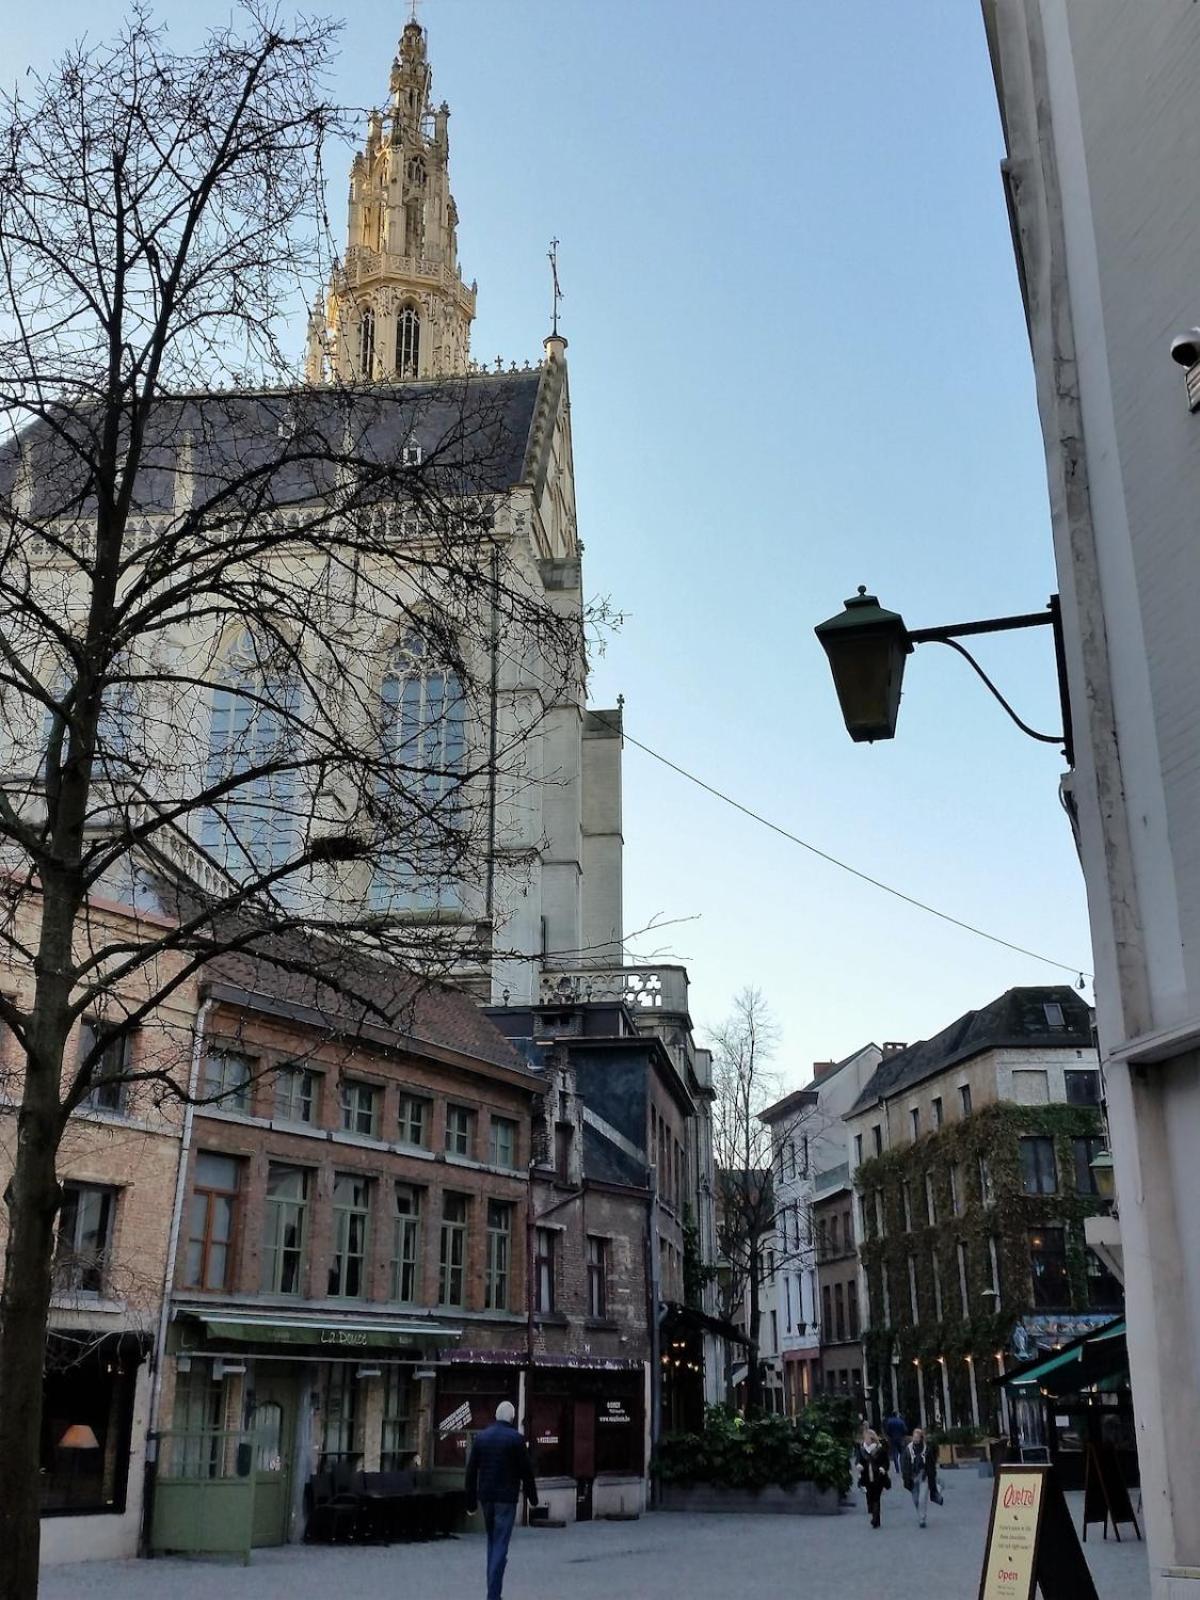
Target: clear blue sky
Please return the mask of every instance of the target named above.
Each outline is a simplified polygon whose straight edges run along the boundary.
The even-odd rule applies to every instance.
[[[589,592],[610,595],[627,620],[593,670],[592,702],[607,707],[623,692],[629,733],[829,852],[975,924],[1068,963],[1091,966],[1082,881],[1057,793],[1058,753],[1022,737],[952,652],[927,645],[909,661],[898,740],[866,748],[848,742],[813,628],[863,582],[914,626],[1040,608],[1054,587],[1042,456],[1024,325],[998,169],[1002,145],[980,14],[971,0],[725,0],[424,0],[437,98],[448,98],[463,272],[480,283],[475,355],[536,359],[549,319],[547,240],[558,234],[573,397],[579,506]],[[743,985],[761,986],[784,1031],[778,1064],[791,1082],[865,1041],[924,1037],[1013,984],[1070,981],[1068,976],[947,927],[810,857],[626,747],[626,923],[695,918],[642,943],[688,962],[696,1021],[717,1022]],[[355,0],[345,27],[338,88],[349,104],[380,102],[407,5]],[[17,8],[5,29],[9,70],[45,61],[80,32],[111,33],[125,10],[116,0],[57,0],[51,9]],[[980,654],[1027,719],[1050,731],[1058,718],[1050,639],[1037,632],[981,644]],[[216,0],[159,8],[181,33],[229,14]],[[334,167],[329,210],[343,214],[344,176]]]

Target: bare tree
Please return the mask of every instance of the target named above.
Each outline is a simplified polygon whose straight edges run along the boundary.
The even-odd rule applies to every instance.
[[[760,1115],[779,1097],[780,1079],[771,1064],[779,1036],[760,990],[746,989],[736,998],[732,1015],[712,1035],[714,1062],[713,1148],[717,1177],[717,1214],[718,1280],[722,1316],[729,1321],[744,1319],[748,1337],[747,1401],[750,1409],[760,1408],[762,1397],[760,1334],[762,1292],[776,1271],[812,1264],[811,1203],[798,1201],[787,1183],[808,1170],[807,1149],[819,1128],[816,1093],[798,1091],[768,1125]]]
[[[505,494],[519,478],[530,378],[476,375],[421,384],[303,387],[288,351],[291,326],[332,264],[323,208],[321,153],[341,124],[323,89],[335,32],[321,21],[290,26],[255,0],[191,54],[175,51],[140,8],[114,44],[76,49],[53,70],[0,98],[0,701],[0,964],[26,976],[17,994],[0,985],[0,1035],[7,1029],[20,1064],[5,1088],[17,1120],[0,1322],[0,1598],[26,1600],[37,1592],[40,1391],[60,1190],[56,1164],[66,1124],[128,1036],[217,953],[247,949],[336,984],[331,939],[435,976],[485,960],[494,922],[498,816],[538,779],[525,755],[540,707],[582,691],[582,619],[578,606],[550,607],[509,521]],[[515,659],[543,686],[498,716]],[[83,1017],[103,1019],[75,1062],[63,1054]],[[185,1093],[180,1072],[150,1064],[162,1093]],[[100,901],[132,907],[125,921],[93,913]]]

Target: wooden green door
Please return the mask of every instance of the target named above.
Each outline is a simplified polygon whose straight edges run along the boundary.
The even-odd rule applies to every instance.
[[[257,1384],[253,1406],[247,1420],[254,1442],[254,1495],[252,1544],[256,1547],[284,1544],[288,1540],[291,1505],[292,1468],[295,1416],[295,1385],[289,1378],[271,1376]]]

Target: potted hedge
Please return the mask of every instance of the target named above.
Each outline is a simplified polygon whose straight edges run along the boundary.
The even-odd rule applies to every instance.
[[[653,1469],[660,1487],[659,1508],[666,1510],[763,1512],[801,1514],[838,1514],[840,1498],[850,1486],[850,1443],[822,1412],[803,1413],[795,1419],[769,1414],[745,1418],[725,1405],[707,1408],[702,1432],[668,1434],[660,1440]]]

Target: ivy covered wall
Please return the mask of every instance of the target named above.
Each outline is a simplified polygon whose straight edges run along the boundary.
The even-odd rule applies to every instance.
[[[1104,1200],[1076,1188],[1075,1139],[1103,1136],[1100,1113],[1091,1107],[1062,1105],[1021,1106],[1000,1102],[864,1162],[857,1168],[860,1250],[868,1285],[869,1321],[864,1340],[869,1387],[891,1405],[891,1362],[896,1355],[901,1409],[911,1422],[918,1414],[917,1371],[922,1372],[929,1418],[941,1400],[944,1369],[954,1425],[971,1423],[970,1372],[974,1368],[981,1426],[989,1426],[996,1409],[997,1352],[1008,1351],[1015,1322],[1034,1311],[1029,1236],[1035,1229],[1061,1227],[1065,1233],[1067,1284],[1062,1311],[1091,1311],[1083,1218],[1104,1210]],[[1020,1138],[1033,1135],[1053,1139],[1057,1182],[1055,1194],[1025,1194],[1020,1157]],[[983,1293],[994,1285],[989,1240],[994,1240],[999,1277],[1000,1305]],[[965,1246],[966,1314],[962,1303],[958,1244]],[[914,1263],[918,1318],[911,1315],[910,1258]],[[936,1221],[928,1223],[926,1179],[932,1184]],[[885,1322],[884,1276],[891,1316]],[[909,1216],[905,1214],[905,1185],[909,1196]]]

